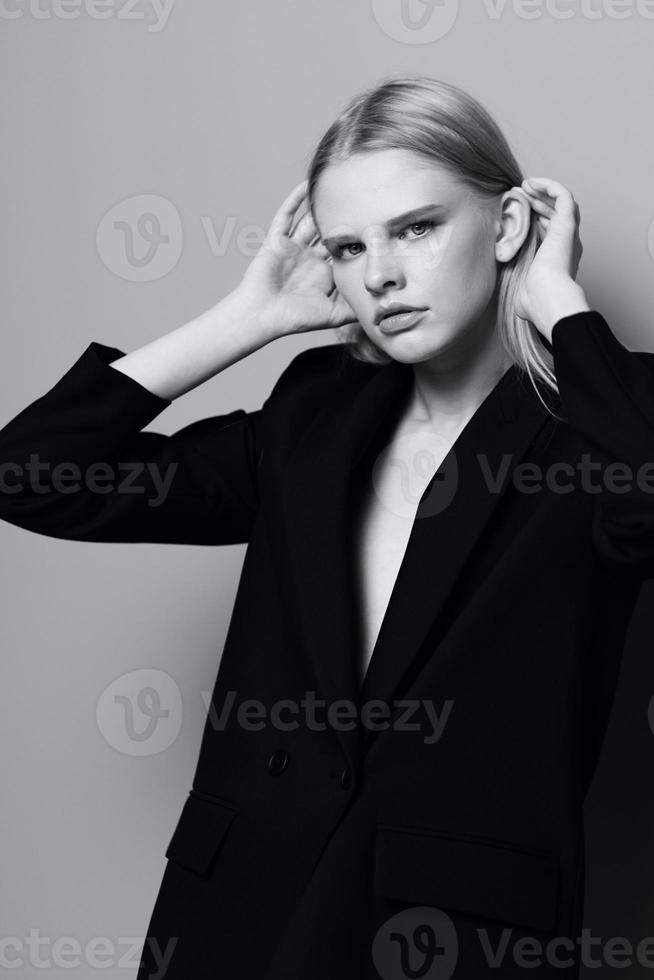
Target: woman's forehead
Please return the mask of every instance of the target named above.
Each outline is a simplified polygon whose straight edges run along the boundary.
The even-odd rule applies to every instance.
[[[333,226],[369,224],[385,224],[412,210],[429,207],[441,210],[460,205],[473,196],[471,190],[437,162],[431,163],[405,151],[378,151],[329,164],[318,179],[312,198],[312,211],[315,222],[324,235],[329,235]]]
[[[314,189],[314,199],[337,200],[350,191],[360,193],[367,190],[372,193],[380,186],[398,193],[410,188],[411,184],[441,186],[445,189],[458,186],[459,181],[437,160],[429,160],[410,151],[399,149],[385,149],[356,154],[344,160],[331,161],[323,170]]]

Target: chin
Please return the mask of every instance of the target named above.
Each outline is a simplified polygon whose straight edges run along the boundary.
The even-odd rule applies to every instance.
[[[439,328],[439,338],[436,342],[432,332],[433,328],[427,331],[421,330],[419,325],[412,329],[399,332],[394,335],[378,335],[373,338],[373,342],[389,356],[403,363],[417,363],[432,359],[451,346],[452,337]]]

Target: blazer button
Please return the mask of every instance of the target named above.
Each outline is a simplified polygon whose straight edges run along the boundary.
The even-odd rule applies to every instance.
[[[268,770],[271,775],[277,775],[283,772],[287,767],[289,763],[289,755],[287,751],[283,750],[276,750],[270,757],[268,763]]]
[[[341,773],[340,780],[341,785],[344,790],[349,790],[352,785],[352,778],[350,770],[346,766]]]

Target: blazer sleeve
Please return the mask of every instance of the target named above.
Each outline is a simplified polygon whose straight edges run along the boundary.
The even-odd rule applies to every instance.
[[[601,562],[619,574],[644,579],[654,577],[654,354],[629,350],[618,340],[601,314],[591,311],[574,314],[557,321],[552,332],[552,351],[561,404],[565,418],[584,437],[581,458],[585,474],[582,492],[594,493],[592,534],[594,548]]]
[[[101,542],[149,542],[214,545],[247,542],[259,505],[258,467],[261,457],[260,433],[262,409],[249,413],[242,409],[192,423],[171,435],[140,431],[172,403],[110,366],[124,351],[93,342],[52,389],[24,409],[0,431],[0,518],[19,527],[54,538]]]

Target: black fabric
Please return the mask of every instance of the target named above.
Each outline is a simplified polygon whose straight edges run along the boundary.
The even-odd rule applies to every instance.
[[[552,349],[560,393],[553,417],[515,366],[504,375],[470,420],[424,495],[362,688],[357,675],[357,605],[352,583],[352,524],[365,473],[413,379],[410,366],[394,362],[381,368],[346,359],[338,343],[309,349],[294,357],[259,411],[236,411],[198,421],[169,436],[143,430],[170,404],[110,366],[122,351],[93,342],[59,381],[0,430],[0,517],[18,527],[70,541],[248,544],[212,701],[217,713],[233,691],[237,702],[223,729],[207,720],[195,775],[168,850],[168,861],[150,923],[139,980],[159,975],[154,943],[175,945],[165,976],[169,979],[341,980],[395,974],[402,946],[419,963],[419,944],[437,936],[444,964],[455,958],[457,978],[496,976],[479,941],[485,930],[494,947],[507,929],[511,939],[500,976],[525,975],[510,956],[518,938],[572,940],[579,935],[583,905],[583,800],[594,772],[613,698],[625,634],[642,581],[654,575],[654,507],[650,490],[633,482],[624,492],[585,489],[579,465],[647,467],[654,447],[654,355],[626,350],[598,312],[566,316],[553,327]],[[315,727],[300,706],[312,694],[332,706],[341,699],[359,709],[375,699],[388,704],[395,727],[373,731],[369,725]],[[84,471],[101,460],[116,472],[133,467],[132,493],[111,485],[100,494],[85,481],[69,494],[53,480],[54,466],[65,463]],[[546,484],[528,492],[516,480],[526,462],[548,472],[555,463],[572,467],[571,493]],[[246,731],[234,708],[257,698],[268,713],[286,701],[284,722]],[[531,970],[538,976],[574,977],[579,972],[573,956],[566,969],[547,961]],[[433,504],[456,465],[456,491],[446,508]],[[31,453],[44,465],[40,492],[25,477]],[[175,476],[157,507],[155,477],[171,465]],[[446,720],[436,739],[428,704]],[[491,491],[487,480],[508,460],[499,485]],[[398,698],[415,706],[410,720]]]

